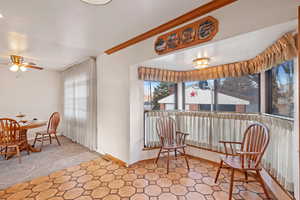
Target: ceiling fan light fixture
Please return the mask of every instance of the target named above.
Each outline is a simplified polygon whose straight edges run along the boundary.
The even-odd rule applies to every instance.
[[[104,5],[109,3],[113,0],[80,0],[83,2],[94,5]]]
[[[13,65],[9,68],[11,70],[9,71],[16,72],[19,70],[19,66],[15,64]]]
[[[206,57],[202,57],[204,58],[198,58],[194,60],[193,61],[194,68],[199,69],[205,68],[208,67],[210,59]]]
[[[27,70],[28,69],[24,66],[21,66],[20,69],[22,72],[26,72]]]

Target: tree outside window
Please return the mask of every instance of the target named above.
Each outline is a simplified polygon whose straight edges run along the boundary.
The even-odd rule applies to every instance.
[[[294,81],[293,75],[294,77],[294,62],[292,61],[288,61],[275,67],[270,70],[269,73],[272,77],[269,79],[271,87],[270,88],[269,99],[270,106],[269,110],[270,114],[280,115],[282,116],[291,117],[291,119],[294,115],[294,93],[293,89]]]
[[[145,81],[144,84],[144,110],[175,110],[176,108],[176,103],[177,91],[176,93],[177,84],[173,83],[163,82],[149,81]]]

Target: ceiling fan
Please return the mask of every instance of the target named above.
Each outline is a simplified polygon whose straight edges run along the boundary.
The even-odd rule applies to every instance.
[[[20,71],[24,72],[28,70],[28,69],[43,70],[43,68],[38,66],[36,66],[36,64],[32,62],[24,62],[24,57],[16,55],[10,55],[10,62],[6,63],[0,63],[1,64],[8,65],[10,70],[11,71],[15,72]]]

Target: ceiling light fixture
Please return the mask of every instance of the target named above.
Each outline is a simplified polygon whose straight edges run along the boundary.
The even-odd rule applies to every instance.
[[[3,18],[4,17],[0,12],[0,18]]]
[[[21,66],[20,69],[22,72],[26,72],[27,70],[27,68],[23,66]]]
[[[199,69],[205,68],[208,67],[210,59],[205,57],[203,58],[198,58],[194,60],[193,61],[194,68]]]
[[[19,70],[19,66],[15,64],[13,65],[9,68],[11,70],[9,71],[16,72]]]
[[[109,3],[113,0],[80,0],[82,1],[89,4],[96,5],[104,5]]]

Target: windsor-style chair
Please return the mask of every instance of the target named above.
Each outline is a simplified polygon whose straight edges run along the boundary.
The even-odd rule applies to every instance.
[[[17,155],[19,159],[19,163],[21,163],[20,147],[22,146],[25,141],[20,136],[20,126],[17,121],[7,118],[1,118],[0,121],[0,155],[4,155],[5,159],[8,159],[8,155]],[[29,149],[27,146],[27,151],[29,155]],[[15,151],[12,150],[14,149]]]
[[[157,119],[156,129],[160,140],[160,144],[161,146],[157,157],[156,162],[157,163],[161,153],[167,153],[167,173],[169,173],[170,152],[174,152],[175,154],[175,158],[177,157],[177,153],[179,153],[183,156],[184,156],[187,166],[188,170],[190,169],[187,157],[185,151],[186,144],[185,143],[186,138],[189,134],[178,131],[176,131],[176,124],[175,120],[169,117],[162,117],[164,118]],[[180,151],[178,150],[182,150],[182,152]]]
[[[37,131],[33,145],[34,147],[37,141],[41,142],[41,149],[42,149],[44,142],[44,141],[49,140],[51,145],[52,143],[52,135],[56,140],[59,146],[61,145],[57,136],[57,130],[60,120],[60,115],[58,112],[54,112],[51,116],[49,120],[47,130],[38,132]]]
[[[224,144],[225,152],[225,156],[221,156],[221,161],[215,178],[215,182],[217,182],[220,172],[222,168],[226,168],[231,170],[230,186],[229,191],[229,200],[231,200],[232,196],[234,179],[234,175],[235,171],[239,171],[244,172],[245,176],[245,180],[243,180],[247,183],[251,181],[248,180],[248,172],[255,172],[267,198],[270,198],[267,191],[265,184],[260,173],[262,169],[261,165],[261,161],[269,143],[270,138],[268,129],[264,125],[256,123],[249,126],[245,131],[243,141],[241,142],[219,141]],[[241,145],[240,151],[236,151],[237,148],[234,147],[234,145]],[[228,145],[231,148],[229,152]]]

